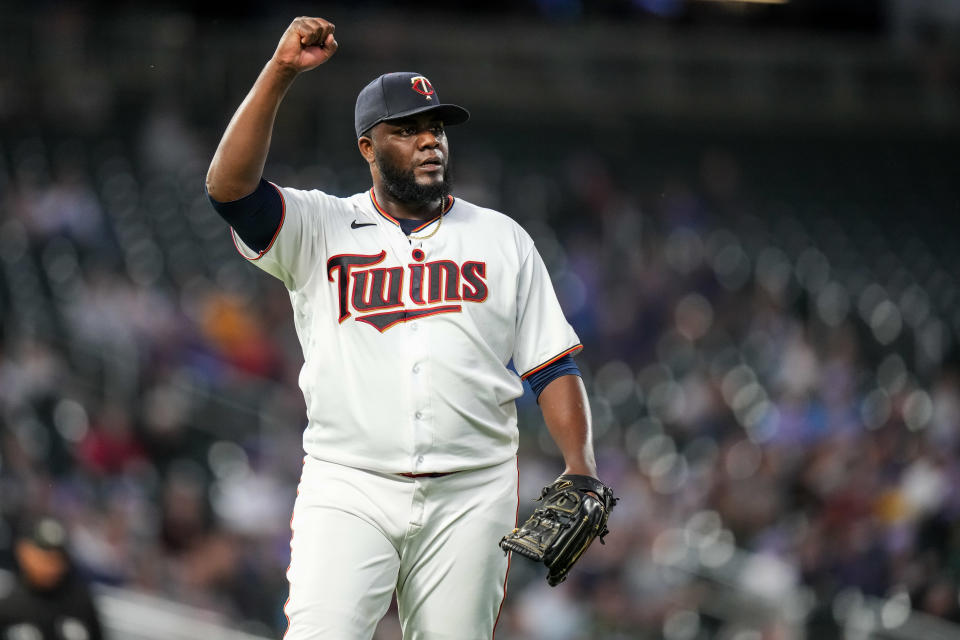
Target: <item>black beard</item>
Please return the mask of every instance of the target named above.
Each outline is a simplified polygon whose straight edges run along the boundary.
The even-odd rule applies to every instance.
[[[417,183],[413,169],[406,171],[392,164],[378,152],[375,152],[375,160],[385,188],[387,192],[394,200],[409,205],[422,206],[444,200],[452,191],[452,178],[448,159],[443,171],[443,177],[441,182],[425,186]]]

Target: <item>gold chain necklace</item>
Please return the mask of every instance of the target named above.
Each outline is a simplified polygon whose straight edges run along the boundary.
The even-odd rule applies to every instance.
[[[445,214],[441,213],[436,226],[434,230],[428,234],[423,236],[419,236],[409,235],[408,237],[409,239],[422,240],[428,239],[435,235],[439,229],[442,223],[444,215]]]

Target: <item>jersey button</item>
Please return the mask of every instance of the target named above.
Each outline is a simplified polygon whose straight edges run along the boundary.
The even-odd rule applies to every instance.
[[[418,331],[419,327],[419,325],[415,322],[414,322],[410,324],[411,330],[415,332]]]
[[[418,455],[417,461],[418,463],[422,463],[424,460],[424,458],[421,454],[419,457]]]
[[[420,365],[419,364],[415,364],[412,369],[412,372],[415,374],[419,373],[420,369]]]
[[[418,411],[414,414],[415,419],[419,420],[422,419],[423,416],[422,412]]]

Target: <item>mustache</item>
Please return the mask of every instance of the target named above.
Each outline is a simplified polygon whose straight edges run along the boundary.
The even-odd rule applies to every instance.
[[[446,168],[446,157],[442,156],[435,156],[427,159],[419,163],[418,166],[421,166],[431,164],[435,164],[443,166]]]

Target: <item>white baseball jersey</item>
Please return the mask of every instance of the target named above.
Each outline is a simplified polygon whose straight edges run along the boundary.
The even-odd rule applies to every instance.
[[[296,329],[305,361],[298,380],[306,401],[308,423],[303,438],[305,453],[323,460],[384,473],[438,473],[485,467],[506,461],[516,456],[518,437],[515,399],[523,394],[521,377],[506,367],[511,360],[522,378],[581,348],[577,336],[564,317],[543,262],[529,235],[506,215],[450,197],[444,214],[406,236],[397,222],[378,206],[372,190],[341,199],[326,193],[277,187],[284,202],[283,220],[271,244],[262,252],[253,251],[233,233],[240,254],[285,283],[291,299]]]

